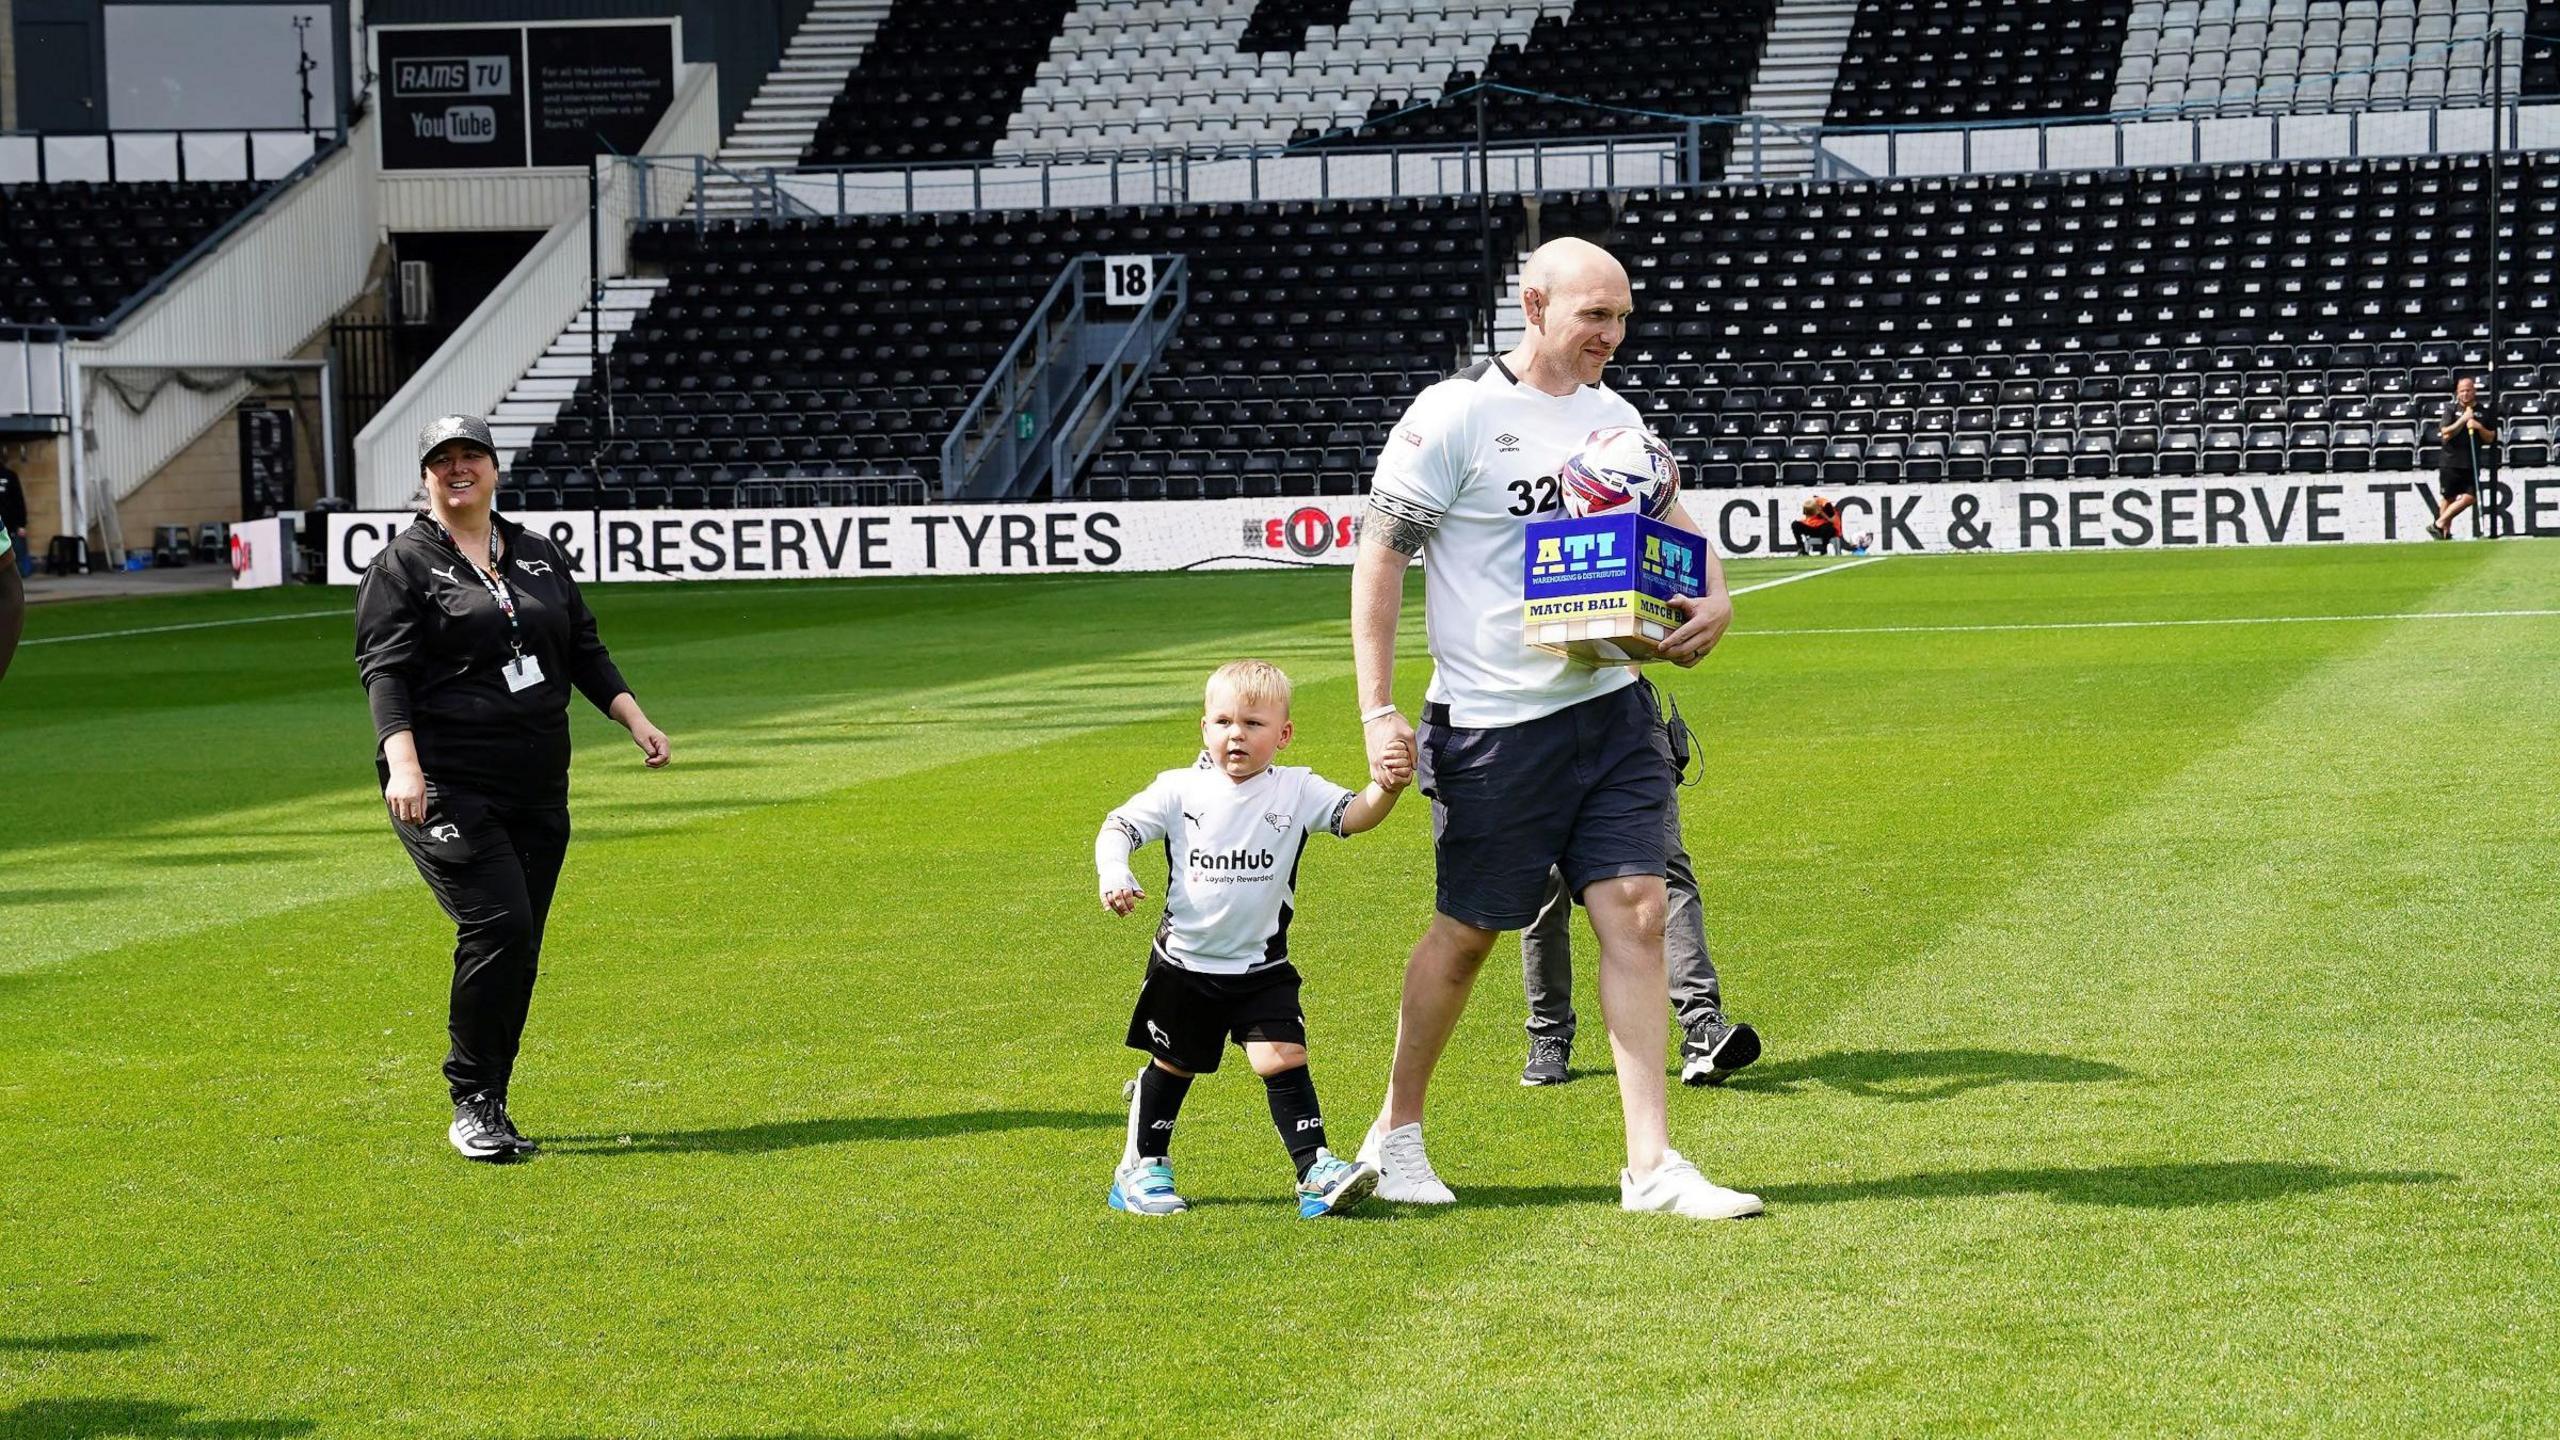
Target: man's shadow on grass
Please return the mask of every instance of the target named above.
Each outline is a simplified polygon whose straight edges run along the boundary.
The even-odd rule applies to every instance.
[[[834,1144],[923,1140],[1022,1130],[1101,1130],[1122,1128],[1126,1113],[1049,1110],[1001,1109],[937,1114],[824,1118],[694,1130],[560,1136],[543,1141],[547,1153],[581,1158],[639,1154],[757,1154]]]
[[[2064,1055],[1984,1049],[1835,1051],[1755,1066],[1723,1082],[1726,1089],[1746,1093],[1795,1094],[1811,1081],[1863,1098],[1898,1103],[1938,1101],[1977,1090],[2015,1083],[2080,1084],[2127,1079],[2132,1073],[2116,1065]]]
[[[2160,1210],[2238,1204],[2315,1194],[2362,1185],[2415,1185],[2440,1183],[2457,1177],[2437,1172],[2361,1170],[2315,1162],[2207,1161],[2203,1162],[2066,1167],[2010,1167],[1918,1173],[1867,1180],[1792,1184],[1743,1184],[1747,1177],[1729,1180],[1760,1195],[1773,1208],[1866,1201],[1958,1199],[2040,1194],[2057,1203]],[[1543,1207],[1611,1201],[1607,1186],[1462,1186],[1458,1187],[1460,1207]]]
[[[191,1404],[119,1397],[26,1400],[0,1412],[0,1435],[38,1437],[44,1440],[106,1440],[276,1440],[309,1434],[318,1427],[312,1421],[296,1418],[191,1418],[202,1408]]]

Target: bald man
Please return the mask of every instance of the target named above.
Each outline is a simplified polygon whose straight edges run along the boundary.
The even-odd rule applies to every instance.
[[[1426,548],[1425,620],[1434,667],[1415,750],[1421,787],[1433,802],[1436,910],[1407,963],[1389,1093],[1360,1155],[1382,1169],[1379,1197],[1419,1204],[1454,1201],[1424,1153],[1421,1122],[1427,1085],[1493,943],[1536,919],[1553,869],[1585,907],[1600,942],[1601,1002],[1615,1060],[1627,1141],[1621,1206],[1705,1219],[1759,1213],[1758,1197],[1714,1185],[1669,1146],[1666,1115],[1665,828],[1675,777],[1652,691],[1627,667],[1584,667],[1526,645],[1520,611],[1525,524],[1561,514],[1560,468],[1596,429],[1643,424],[1636,410],[1600,382],[1634,312],[1630,285],[1618,261],[1587,241],[1557,240],[1538,249],[1523,271],[1524,338],[1516,348],[1433,385],[1417,398],[1381,449],[1353,572],[1352,624],[1359,704],[1373,777],[1418,733],[1393,700],[1395,642],[1407,567]],[[1733,614],[1719,559],[1709,547],[1706,594],[1673,601],[1687,619],[1661,648],[1676,664],[1694,666],[1722,635]],[[1662,519],[1695,533],[1674,495]]]

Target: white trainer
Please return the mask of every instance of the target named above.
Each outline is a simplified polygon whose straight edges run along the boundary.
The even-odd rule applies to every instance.
[[[1124,1130],[1124,1151],[1115,1171],[1127,1171],[1136,1165],[1141,1157],[1138,1132],[1138,1095],[1144,1072],[1143,1066],[1138,1075],[1123,1083],[1123,1093],[1127,1108],[1127,1118]]]
[[[1375,1124],[1368,1133],[1356,1158],[1377,1167],[1381,1176],[1374,1194],[1383,1201],[1417,1204],[1451,1204],[1457,1197],[1437,1175],[1424,1152],[1420,1122],[1416,1122],[1382,1132]]]
[[[1698,1219],[1733,1219],[1761,1214],[1765,1206],[1757,1195],[1721,1187],[1707,1180],[1698,1169],[1675,1151],[1666,1151],[1661,1165],[1640,1181],[1623,1169],[1620,1176],[1622,1209],[1632,1212],[1660,1212]]]

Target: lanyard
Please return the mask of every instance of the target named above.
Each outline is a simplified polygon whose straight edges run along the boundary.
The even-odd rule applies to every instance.
[[[484,571],[477,564],[471,564],[474,574],[508,621],[511,651],[521,659],[520,624],[517,607],[510,588],[499,573],[498,533],[493,520],[489,536],[490,558],[488,569]],[[459,555],[461,547],[451,531],[439,522],[438,527]],[[468,555],[464,557],[466,564],[470,563]]]

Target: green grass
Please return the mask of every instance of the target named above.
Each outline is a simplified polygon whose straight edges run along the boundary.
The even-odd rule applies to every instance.
[[[382,821],[345,614],[30,647],[0,692],[0,1195],[0,1434],[44,1436],[1158,1434],[2547,1434],[2560,1427],[2560,1127],[2553,1124],[2560,617],[2060,629],[1938,627],[2529,610],[2560,607],[2560,546],[2518,544],[1888,561],[1744,596],[1736,632],[1698,671],[1666,673],[1705,742],[1706,776],[1682,797],[1732,1007],[1769,1037],[1766,1061],[1722,1091],[1673,1091],[1674,1143],[1770,1204],[1765,1221],[1695,1226],[1616,1210],[1617,1106],[1608,1074],[1523,1092],[1516,948],[1499,946],[1434,1088],[1432,1147],[1461,1204],[1300,1225],[1258,1087],[1239,1064],[1195,1088],[1177,1158],[1192,1215],[1142,1224],[1102,1208],[1131,1056],[1118,1045],[1149,924],[1095,906],[1088,843],[1103,810],[1190,751],[1199,679],[1238,653],[1275,657],[1299,678],[1297,762],[1358,773],[1341,573],[600,589],[603,630],[679,756],[648,775],[619,732],[582,710],[574,845],[516,1097],[546,1156],[495,1170],[450,1155],[438,1074],[449,934]],[[1430,904],[1428,816],[1414,800],[1379,833],[1309,852],[1298,929],[1316,1073],[1336,1135],[1356,1138],[1381,1093],[1402,959]],[[344,591],[43,607],[30,639],[346,608]],[[1586,974],[1584,1066],[1607,1063]],[[1427,673],[1414,603],[1404,697]]]

